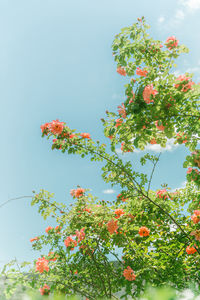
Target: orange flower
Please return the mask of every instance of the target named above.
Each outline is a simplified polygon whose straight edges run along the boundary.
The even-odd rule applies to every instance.
[[[156,139],[154,138],[150,140],[150,144],[153,144],[151,145],[156,144],[157,144]]]
[[[40,127],[42,131],[42,133],[45,133],[43,134],[48,135],[50,126],[50,123],[46,123],[40,126]]]
[[[77,229],[76,234],[77,239],[78,237],[78,243],[82,241],[85,237],[85,234],[84,229],[86,228],[82,228],[79,232]]]
[[[77,246],[77,242],[74,240],[69,236],[64,240],[64,243],[66,247],[70,247],[71,249],[69,250],[73,250],[75,249],[73,248]]]
[[[115,127],[119,127],[123,122],[123,120],[121,119],[116,119],[115,123],[116,121],[116,123]]]
[[[199,241],[200,241],[200,230],[196,230],[192,232],[189,234],[196,237],[194,238]]]
[[[116,220],[115,222],[113,219],[107,223],[107,228],[110,234],[112,234],[117,231],[118,227],[117,222],[119,221]]]
[[[39,289],[41,295],[49,295],[50,291],[50,287],[46,284],[45,283],[43,287]]]
[[[161,125],[163,124],[159,125],[159,121],[156,121],[155,123],[158,130],[163,131],[164,131],[165,127],[166,126]]]
[[[40,239],[37,237],[30,239],[30,241],[31,243]]]
[[[180,75],[177,79],[176,77],[176,81],[179,81],[179,83],[174,85],[176,89],[177,88],[181,87],[181,91],[183,92],[187,92],[188,90],[192,89],[192,85],[195,85],[193,84],[195,83],[190,80],[192,78],[188,77],[184,76],[186,75]]]
[[[178,46],[178,42],[179,42],[176,38],[175,36],[170,36],[172,37],[168,37],[165,43],[167,48],[170,50],[177,47]]]
[[[86,190],[82,188],[78,188],[76,189],[72,189],[70,192],[71,196],[75,198],[79,198],[79,197],[83,196],[83,195],[85,191]]]
[[[60,232],[60,231],[62,228],[62,227],[58,225],[55,227],[55,231],[58,235]]]
[[[139,234],[141,237],[145,236],[149,236],[150,230],[146,227],[144,226],[139,229]]]
[[[143,97],[144,101],[148,104],[155,101],[151,100],[153,99],[150,99],[150,96],[153,95],[153,96],[159,93],[157,91],[153,89],[153,84],[149,84],[151,85],[148,85],[144,88],[143,93]]]
[[[47,235],[49,231],[53,229],[53,227],[49,226],[45,229],[46,234],[47,232]]]
[[[91,139],[90,134],[88,133],[81,133],[80,136],[85,139],[88,138],[86,139]]]
[[[186,249],[187,254],[193,254],[198,251],[192,246],[191,248],[189,245]]]
[[[123,209],[116,209],[115,211],[116,217],[114,218],[120,218],[125,212],[124,213]]]
[[[127,198],[125,198],[121,195],[123,194],[118,194],[117,199],[119,199],[124,202],[125,202],[129,199]]]
[[[126,76],[126,72],[125,69],[120,66],[117,68],[117,71],[120,75],[125,76]]]
[[[37,262],[36,263],[36,271],[40,271],[38,272],[43,273],[44,271],[44,270],[48,272],[49,270],[48,262],[49,262],[48,260],[43,257],[42,258],[38,258]]]
[[[168,190],[164,189],[162,190],[158,190],[156,193],[156,194],[161,200],[163,198],[164,199],[168,198],[167,191]]]
[[[121,106],[118,106],[118,111],[119,115],[123,116],[121,117],[125,119],[126,117],[126,110],[123,102]]]
[[[48,256],[51,256],[49,257],[54,256],[53,258],[49,259],[49,261],[56,261],[58,257],[57,253],[55,256],[54,253],[55,252],[50,251],[48,254]]]
[[[58,135],[56,134],[61,134],[64,128],[64,122],[60,122],[59,120],[53,120],[50,124],[50,130],[53,134]]]
[[[140,69],[141,68],[137,67],[136,74],[137,75],[146,77],[146,76],[148,72],[148,71]]]
[[[191,217],[192,221],[196,224],[199,223],[200,219],[200,210],[194,210],[194,213]]]
[[[129,265],[123,272],[123,276],[129,281],[131,281],[135,280],[136,276],[134,273],[134,272]]]

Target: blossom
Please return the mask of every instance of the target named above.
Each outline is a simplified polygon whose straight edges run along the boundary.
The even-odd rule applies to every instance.
[[[177,79],[176,77],[176,81],[178,81],[180,82],[174,85],[176,89],[177,88],[181,87],[181,91],[183,92],[187,92],[188,90],[192,89],[192,85],[195,85],[193,84],[195,83],[190,80],[192,78],[188,77],[184,76],[186,75],[180,75]]]
[[[64,122],[60,122],[59,120],[53,120],[50,124],[50,130],[53,134],[58,135],[56,134],[61,134],[64,128]]]
[[[33,237],[35,238],[31,238],[30,241],[31,243],[40,239],[37,237]]]
[[[83,196],[83,195],[85,191],[86,190],[82,188],[78,188],[76,189],[72,189],[70,192],[71,196],[75,198],[79,198],[79,197]]]
[[[134,272],[129,265],[123,272],[123,276],[129,281],[131,281],[135,280],[136,276],[134,273]]]
[[[158,130],[163,131],[164,131],[165,128],[166,127],[161,124],[159,126],[159,121],[156,121],[155,123]]]
[[[115,123],[116,122],[115,128],[116,127],[120,126],[123,122],[124,121],[120,118],[121,119],[116,119]]]
[[[85,138],[90,139],[91,139],[91,138],[89,133],[81,133],[80,135],[81,137],[87,139]]]
[[[151,85],[148,85],[144,88],[143,93],[143,97],[144,101],[148,104],[155,101],[151,100],[153,99],[150,99],[150,96],[153,95],[153,96],[159,93],[157,91],[153,89],[153,84],[149,84]]]
[[[124,213],[123,209],[117,209],[115,210],[116,218],[120,218],[125,212]]]
[[[71,139],[75,137],[77,137],[77,135],[76,134],[73,134],[69,135],[70,140]]]
[[[140,69],[141,68],[137,67],[136,74],[137,75],[146,77],[146,76],[148,72],[148,71]]]
[[[125,198],[121,195],[123,194],[118,194],[117,197],[117,199],[119,199],[124,202],[125,202],[129,199],[127,198]]]
[[[46,284],[45,283],[43,287],[39,289],[41,295],[49,295],[50,291],[50,287]]]
[[[189,167],[187,171],[187,174],[190,174],[192,172],[193,168]]]
[[[87,208],[87,207],[83,209],[83,211],[87,211],[89,213],[93,212],[91,210],[91,208]]]
[[[48,272],[49,271],[49,267],[48,265],[49,261],[46,259],[44,258],[46,257],[41,257],[43,258],[38,258],[38,260],[36,262],[36,271],[40,271],[38,272],[43,273],[44,271],[44,270]]]
[[[76,234],[77,239],[78,237],[78,243],[82,241],[85,237],[85,234],[84,229],[86,228],[82,228],[79,232],[77,229]]]
[[[49,231],[53,229],[53,227],[49,226],[45,229],[45,232],[48,233]]]
[[[200,241],[200,230],[196,230],[192,232],[189,234],[196,237],[194,238],[199,241]],[[200,220],[200,219],[199,218],[199,220]]]
[[[62,227],[58,225],[55,227],[55,231],[58,235],[60,232],[60,231],[62,228]]]
[[[194,210],[194,214],[191,216],[191,218],[194,223],[195,224],[199,223],[200,219],[200,210]]]
[[[138,232],[141,237],[145,236],[149,236],[150,231],[147,227],[143,226],[144,227],[140,227],[139,232]]]
[[[161,190],[158,190],[156,193],[156,194],[161,200],[162,198],[165,199],[168,197],[167,194],[167,190],[165,189]]]
[[[192,246],[191,248],[189,245],[186,249],[187,254],[193,254],[198,251]]]
[[[42,124],[40,127],[42,131],[43,134],[48,135],[49,131],[50,123],[44,123],[46,124]]]
[[[123,116],[121,117],[125,119],[126,117],[126,110],[123,102],[121,106],[118,106],[118,111],[119,115]]]
[[[165,43],[167,48],[170,50],[177,47],[178,45],[179,40],[177,40],[175,36],[170,36],[172,37],[168,37]]]
[[[69,250],[74,250],[74,246],[75,248],[77,246],[77,242],[76,241],[71,238],[73,237],[68,236],[64,241],[64,243],[66,247],[70,247],[71,249]]]
[[[121,151],[124,152],[131,152],[131,150],[124,150],[125,142],[122,142],[121,145]]]
[[[156,144],[157,144],[156,139],[154,138],[150,140],[150,144],[153,144],[151,145]]]
[[[125,69],[120,66],[117,68],[117,71],[120,75],[125,76],[126,76],[126,72]]]
[[[107,223],[107,228],[110,234],[113,234],[115,231],[116,233],[116,231],[118,227],[117,222],[119,221],[116,220],[115,222],[113,219]]]
[[[53,256],[53,258],[50,258],[49,261],[56,261],[58,257],[57,253],[55,256],[54,253],[55,252],[51,251],[48,253],[48,256],[51,256],[49,257]]]
[[[180,143],[186,143],[187,141],[187,137],[184,132],[182,134],[181,132],[176,134],[177,138],[177,141]]]

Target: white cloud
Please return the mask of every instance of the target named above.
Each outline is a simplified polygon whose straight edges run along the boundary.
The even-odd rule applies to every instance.
[[[164,148],[157,144],[151,145],[152,144],[148,144],[145,148],[145,150],[148,150],[156,152],[161,152],[170,151],[170,152],[176,149],[179,145],[180,144],[174,144],[174,139],[168,139],[166,145],[166,147]]]
[[[182,189],[186,187],[187,181],[183,181],[180,185],[180,186],[176,188],[171,190],[171,192],[174,192],[180,189]]]
[[[106,194],[114,194],[115,192],[115,190],[111,189],[110,189],[103,190],[103,193]]]
[[[179,9],[176,11],[175,18],[178,22],[179,21],[183,20],[185,16],[185,14],[183,10],[181,9]]]
[[[184,7],[186,8],[184,9],[189,9],[191,11],[195,11],[199,9],[200,9],[200,0],[179,0],[179,3]]]
[[[175,12],[175,13],[169,21],[167,22],[166,27],[167,29],[170,25],[172,27],[176,26],[182,22],[188,14],[190,14],[195,13],[199,8],[200,10],[200,0],[179,0],[178,2],[178,6]]]
[[[112,99],[116,100],[121,99],[122,99],[122,96],[120,94],[114,93],[112,95]]]
[[[158,19],[158,23],[160,24],[164,22],[165,20],[166,19],[162,16],[161,15]]]

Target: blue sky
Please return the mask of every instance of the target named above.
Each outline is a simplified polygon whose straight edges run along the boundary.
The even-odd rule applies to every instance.
[[[114,110],[124,100],[123,85],[126,81],[116,73],[116,66],[112,58],[111,44],[115,34],[119,32],[122,27],[128,26],[135,22],[138,17],[145,16],[151,27],[152,37],[165,41],[168,36],[175,35],[179,40],[190,48],[190,53],[179,59],[177,73],[194,72],[196,82],[200,82],[200,59],[199,55],[200,37],[200,17],[200,0],[172,0],[164,1],[154,0],[150,1],[118,0],[78,0],[74,1],[62,0],[17,0],[0,0],[0,96],[1,108],[0,112],[1,134],[0,155],[1,159],[0,178],[1,185],[0,204],[11,198],[26,195],[31,195],[32,190],[43,188],[55,193],[55,198],[68,204],[74,202],[69,194],[70,189],[78,184],[86,188],[91,188],[93,193],[103,199],[111,199],[117,195],[119,190],[115,189],[109,193],[110,187],[101,180],[100,165],[78,157],[64,155],[57,151],[52,151],[49,142],[41,138],[40,124],[58,119],[80,132],[89,132],[93,138],[104,140],[100,118],[105,117],[105,110]],[[43,221],[37,213],[37,209],[30,207],[30,200],[23,199],[8,204],[0,209],[0,233],[1,237],[0,258],[0,266],[15,257],[20,260],[30,260],[38,255],[31,250],[29,239],[41,233],[51,223]],[[170,144],[167,151],[163,152],[159,166],[155,173],[153,188],[159,188],[161,183],[168,183],[171,188],[180,187],[185,180],[185,171],[182,167],[182,163],[187,152],[184,147],[173,148]],[[124,159],[137,160],[141,153],[128,154]]]

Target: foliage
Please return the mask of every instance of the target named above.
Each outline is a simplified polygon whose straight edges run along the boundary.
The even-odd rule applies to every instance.
[[[153,40],[147,33],[148,27],[143,17],[133,25],[124,29],[116,36],[112,46],[118,73],[131,78],[125,86],[126,101],[118,107],[118,112],[107,112],[107,117],[102,119],[105,136],[110,138],[110,147],[93,140],[88,133],[78,133],[71,129],[63,122],[56,120],[41,126],[43,137],[53,138],[52,149],[58,149],[64,153],[80,155],[81,157],[90,156],[91,161],[103,161],[102,174],[104,181],[121,188],[121,193],[112,202],[96,199],[88,189],[78,187],[70,192],[72,197],[76,200],[70,210],[63,204],[52,200],[53,194],[43,190],[33,196],[32,205],[38,205],[38,212],[45,218],[52,217],[56,219],[58,225],[54,228],[49,226],[44,234],[31,239],[33,250],[39,250],[48,247],[49,253],[42,254],[26,273],[21,265],[14,266],[16,262],[11,262],[1,273],[8,278],[5,294],[10,295],[19,283],[24,288],[40,289],[41,295],[58,293],[66,295],[76,294],[88,299],[109,298],[137,298],[148,284],[155,286],[163,286],[167,284],[179,290],[190,286],[190,282],[200,283],[200,275],[199,249],[200,243],[200,194],[198,190],[200,183],[200,151],[196,148],[200,137],[199,110],[199,102],[200,86],[192,82],[192,74],[185,74],[176,78],[174,74],[174,60],[182,53],[188,52],[186,47],[178,44],[178,40],[174,37],[168,38],[164,45],[159,40]],[[151,190],[151,181],[160,156],[146,154],[140,160],[142,166],[149,160],[152,164],[152,172],[150,176],[136,171],[130,161],[127,162],[115,151],[121,142],[121,153],[131,152],[137,149],[143,150],[147,144],[158,144],[165,148],[168,139],[174,139],[174,143],[183,144],[192,151],[191,156],[187,156],[183,167],[188,167],[186,187],[172,192],[166,184],[158,191]]]

